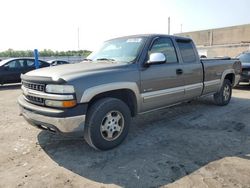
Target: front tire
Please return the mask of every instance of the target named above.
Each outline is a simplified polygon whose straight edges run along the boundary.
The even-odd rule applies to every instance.
[[[122,101],[118,99],[114,98],[104,98],[95,102],[90,108],[87,114],[86,122],[84,130],[84,137],[86,141],[89,145],[95,149],[100,150],[106,150],[111,149],[117,146],[122,143],[122,142],[127,136],[131,119],[131,113],[127,105]]]
[[[226,105],[230,102],[232,93],[232,86],[231,82],[227,79],[225,79],[221,88],[220,91],[214,94],[214,100],[217,105],[222,106]]]

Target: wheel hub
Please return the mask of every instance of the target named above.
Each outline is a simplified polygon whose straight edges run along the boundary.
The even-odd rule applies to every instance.
[[[101,134],[104,139],[108,141],[112,141],[118,138],[122,132],[123,131],[124,123],[124,118],[122,114],[120,112],[116,111],[112,111],[108,113],[107,113],[105,117],[103,118],[102,123],[100,129]]]
[[[229,99],[230,95],[230,88],[227,84],[224,88],[223,92],[224,100],[227,101]]]

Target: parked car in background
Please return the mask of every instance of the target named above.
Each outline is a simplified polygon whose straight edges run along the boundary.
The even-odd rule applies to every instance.
[[[242,70],[240,82],[246,82],[250,83],[250,51],[246,51],[248,52],[243,52],[237,56],[238,60],[239,58],[242,64]]]
[[[0,83],[1,85],[9,83],[17,83],[21,81],[21,77],[20,79],[21,74],[23,74],[35,69],[35,63],[34,59],[30,58],[12,58],[10,59],[6,59],[1,61],[0,64]],[[40,68],[44,67],[48,67],[51,65],[45,61],[39,60],[39,66]]]
[[[51,66],[61,65],[66,64],[67,64],[71,63],[65,60],[50,60],[48,61],[47,61],[50,65]]]

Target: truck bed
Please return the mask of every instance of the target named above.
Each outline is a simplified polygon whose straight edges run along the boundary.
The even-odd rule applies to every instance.
[[[211,58],[209,59],[201,59],[201,64],[202,62],[204,72],[203,76],[204,86],[203,95],[209,93],[216,90],[214,89],[217,88],[219,89],[221,82],[226,74],[232,73],[233,74],[239,74],[241,70],[241,64],[239,60],[238,59],[226,58]],[[234,83],[235,86],[238,83]],[[226,72],[224,71],[227,70]]]

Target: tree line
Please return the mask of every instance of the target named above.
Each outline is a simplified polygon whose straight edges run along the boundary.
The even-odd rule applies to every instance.
[[[87,50],[69,51],[53,51],[49,49],[45,49],[41,51],[39,51],[39,56],[42,57],[48,57],[57,56],[55,57],[62,56],[81,56],[85,57],[89,55],[92,52]],[[8,49],[8,50],[0,52],[0,57],[30,57],[34,56],[34,51],[32,50],[18,50]]]

